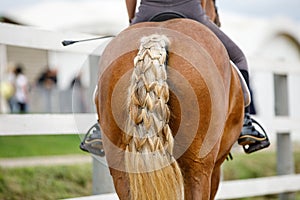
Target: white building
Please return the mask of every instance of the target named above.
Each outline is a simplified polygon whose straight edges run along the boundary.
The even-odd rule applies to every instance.
[[[250,77],[254,96],[254,101],[257,111],[257,116],[260,120],[268,132],[273,133],[269,136],[274,138],[274,133],[285,133],[289,132],[293,133],[293,138],[300,139],[300,131],[299,127],[300,119],[300,89],[298,88],[300,85],[300,38],[299,34],[300,28],[300,24],[287,19],[261,19],[245,18],[238,16],[227,16],[222,28],[244,51],[248,59],[250,68]],[[282,124],[282,119],[287,124]]]

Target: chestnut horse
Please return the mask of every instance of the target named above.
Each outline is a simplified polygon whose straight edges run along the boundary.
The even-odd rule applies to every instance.
[[[220,179],[220,167],[239,136],[243,120],[244,100],[238,74],[231,66],[227,51],[215,35],[206,27],[195,21],[187,19],[173,19],[163,22],[146,22],[134,25],[124,30],[107,45],[100,60],[100,74],[95,99],[99,121],[102,130],[104,150],[116,191],[120,199],[214,199],[217,191]]]

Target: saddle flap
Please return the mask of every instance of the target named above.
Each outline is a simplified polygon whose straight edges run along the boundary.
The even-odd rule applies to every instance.
[[[231,64],[231,65],[235,70],[239,76],[240,81],[243,92],[244,102],[244,106],[246,107],[250,105],[251,101],[251,96],[250,91],[241,73],[235,64],[231,61],[230,60]]]

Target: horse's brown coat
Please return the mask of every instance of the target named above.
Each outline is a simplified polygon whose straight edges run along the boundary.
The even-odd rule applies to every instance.
[[[124,151],[125,147],[122,141],[122,137],[126,119],[126,106],[127,90],[133,66],[133,60],[136,55],[140,39],[144,36],[155,34],[163,34],[170,39],[168,65],[168,82],[170,90],[170,96],[169,105],[171,112],[170,124],[175,140],[174,155],[182,170],[185,181],[185,199],[213,199],[218,188],[220,172],[220,166],[228,154],[232,145],[238,138],[242,124],[243,114],[243,98],[239,80],[235,71],[231,69],[228,56],[226,50],[214,34],[205,27],[197,22],[187,19],[175,19],[160,23],[148,22],[134,25],[123,31],[108,45],[103,54],[100,63],[100,75],[98,86],[97,96],[95,100],[100,124],[104,135],[104,148],[117,193],[121,199],[129,199],[129,193],[128,180],[124,168]]]

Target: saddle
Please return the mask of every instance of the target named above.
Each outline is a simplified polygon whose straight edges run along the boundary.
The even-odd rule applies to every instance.
[[[168,11],[164,12],[161,12],[156,14],[152,17],[151,17],[149,21],[152,22],[159,22],[166,21],[171,19],[180,18],[185,18],[187,17],[182,14],[174,11]]]

